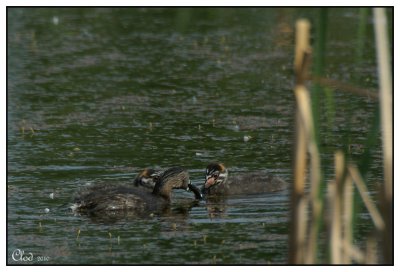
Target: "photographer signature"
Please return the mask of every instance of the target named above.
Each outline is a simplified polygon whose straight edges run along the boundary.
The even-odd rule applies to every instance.
[[[26,252],[23,250],[19,249],[15,249],[12,254],[11,256],[14,261],[17,262],[31,262],[35,260],[39,262],[48,261],[50,260],[50,257],[46,256],[36,256],[36,259],[34,256],[32,252]]]

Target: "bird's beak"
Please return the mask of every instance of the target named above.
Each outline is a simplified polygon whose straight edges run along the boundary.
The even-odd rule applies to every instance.
[[[207,180],[204,186],[205,189],[206,187],[206,189],[210,187],[215,184],[216,180],[215,177],[209,176],[211,177],[207,177]]]
[[[195,186],[191,184],[189,184],[189,188],[191,192],[192,191],[194,193],[196,200],[202,200],[203,198],[203,196],[200,190]]]

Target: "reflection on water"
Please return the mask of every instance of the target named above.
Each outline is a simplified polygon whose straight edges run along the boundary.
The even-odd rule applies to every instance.
[[[12,259],[12,253],[16,248],[32,253],[36,259],[30,263],[133,264],[234,264],[285,263],[287,259],[288,219],[288,190],[276,193],[233,197],[216,201],[202,201],[193,206],[191,197],[184,192],[175,192],[173,202],[165,213],[144,218],[121,217],[112,220],[74,215],[65,208],[79,189],[101,182],[113,184],[132,184],[137,173],[147,166],[158,168],[180,165],[189,169],[192,182],[199,186],[203,183],[206,164],[213,161],[223,161],[233,172],[268,171],[291,183],[292,130],[294,101],[292,91],[293,21],[300,16],[312,17],[315,11],[307,9],[15,9],[8,9],[8,16],[8,243],[8,263],[21,263]],[[375,102],[335,92],[336,103],[340,106],[333,127],[334,137],[324,137],[322,161],[327,179],[333,176],[331,149],[362,145],[373,114]],[[357,17],[357,9],[332,10],[332,49],[346,47],[340,55],[327,55],[328,74],[335,78],[348,78],[348,71],[368,80],[359,83],[364,86],[376,87],[374,56],[366,49],[367,63],[360,66],[352,60],[352,48]],[[376,153],[370,180],[381,179],[380,154]],[[365,48],[373,47],[373,37],[365,42]],[[343,125],[350,115],[350,126]],[[361,152],[354,148],[355,158]]]

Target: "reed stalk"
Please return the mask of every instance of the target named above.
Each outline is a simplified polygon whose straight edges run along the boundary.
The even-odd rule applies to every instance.
[[[345,167],[344,154],[341,152],[336,152],[335,157],[335,182],[331,182],[329,186],[330,204],[331,208],[330,225],[329,246],[330,244],[330,262],[334,264],[338,264],[342,263],[342,223],[343,198],[342,191],[342,186],[344,174]]]
[[[292,193],[292,203],[293,207],[292,220],[292,228],[289,261],[291,263],[306,263],[311,264],[316,262],[317,242],[318,232],[322,207],[322,203],[320,199],[320,189],[321,171],[319,150],[315,130],[315,120],[313,117],[312,105],[309,92],[305,86],[308,74],[310,64],[311,48],[309,44],[310,36],[310,23],[306,20],[299,20],[296,24],[296,36],[295,59],[294,65],[296,76],[296,84],[294,92],[296,99],[297,108],[296,115],[296,142],[294,170],[294,185]],[[307,167],[307,151],[310,155],[310,183],[311,193],[306,195],[304,191],[305,185],[305,174]],[[311,209],[310,219],[306,217],[309,206]]]
[[[348,166],[348,170],[360,194],[365,206],[367,209],[374,223],[376,229],[380,231],[384,230],[385,224],[383,219],[380,213],[376,207],[374,203],[370,198],[368,192],[368,190],[357,168],[351,164]]]
[[[345,255],[350,259],[355,261],[358,263],[362,263],[366,262],[366,257],[364,253],[357,248],[354,244],[350,243],[347,241],[343,240],[342,242],[343,256]]]
[[[343,220],[342,218],[343,226],[343,239],[344,243],[349,244],[353,244],[353,221],[354,211],[353,207],[354,203],[353,197],[354,193],[354,189],[352,181],[348,174],[344,179],[343,192]],[[342,254],[342,264],[350,264],[351,262],[350,254]]]
[[[321,195],[322,188],[321,183],[322,175],[319,148],[320,114],[320,100],[322,87],[318,84],[313,84],[311,88],[311,94],[308,90],[303,92],[306,97],[301,104],[302,106],[303,119],[307,121],[308,149],[310,157],[310,203],[311,214],[310,219],[305,263],[310,264],[316,263],[316,257],[318,242],[318,236],[321,219],[322,206]],[[328,9],[322,8],[318,10],[318,23],[316,28],[317,36],[315,46],[315,56],[312,68],[313,75],[322,76],[325,65],[325,57],[326,33],[328,18]],[[308,65],[304,65],[307,70],[303,73],[308,77]],[[311,54],[307,54],[309,64],[311,58]]]
[[[392,102],[392,83],[387,41],[385,9],[374,9],[375,27],[380,88],[379,93],[382,142],[383,153],[384,181],[381,194],[381,210],[379,210],[371,199],[362,176],[355,165],[346,162],[344,153],[340,151],[335,153],[335,180],[328,183],[327,198],[329,209],[327,215],[328,245],[329,259],[332,264],[371,263],[377,263],[377,237],[373,235],[368,238],[366,250],[362,252],[353,242],[353,228],[355,217],[354,204],[355,200],[354,185],[370,215],[375,227],[383,242],[383,254],[386,263],[393,264],[393,196],[392,187],[393,183]],[[313,101],[305,83],[309,78],[322,84],[339,84],[344,90],[378,99],[373,92],[348,85],[321,78],[321,70],[314,71],[314,77],[308,74],[311,61],[311,48],[309,44],[309,37],[310,23],[306,20],[297,20],[296,25],[296,41],[294,65],[296,80],[294,91],[296,102],[296,138],[293,171],[294,178],[291,200],[292,205],[289,259],[289,263],[296,264],[312,264],[316,263],[319,228],[322,216],[323,204],[321,197],[321,187],[322,174],[317,135],[318,125],[315,108],[315,94],[313,89]],[[368,135],[366,147],[371,147],[376,141],[377,136],[373,129],[378,126],[378,116],[373,123],[372,130]],[[371,160],[367,149],[359,166],[366,171]],[[305,192],[307,168],[310,170],[310,193]],[[322,29],[326,28],[326,14],[320,13],[322,24]],[[317,44],[320,49],[324,47],[324,40]],[[317,66],[323,67],[322,59]],[[322,50],[317,58],[322,58]]]
[[[353,181],[356,186],[367,209],[373,221],[376,230],[381,231],[385,230],[385,223],[379,211],[376,207],[373,201],[369,197],[367,188],[357,168],[351,163],[346,166],[343,153],[339,150],[335,155],[335,167],[336,175],[335,182],[328,183],[328,198],[330,209],[328,230],[329,232],[329,241],[330,263],[335,264],[350,264],[354,261],[361,263],[373,263],[377,262],[376,242],[376,238],[369,237],[367,243],[367,248],[364,253],[353,244],[352,222],[353,214]]]
[[[383,243],[385,245],[383,249],[385,262],[389,264],[393,264],[393,187],[393,152],[392,109],[393,105],[392,96],[392,72],[390,62],[387,29],[387,22],[384,8],[374,8],[374,16],[375,38],[377,53],[378,70],[379,80],[379,91],[381,115],[381,126],[382,140],[383,158],[384,180],[383,188],[381,196],[382,207],[385,224],[385,229],[382,233]]]
[[[377,264],[378,262],[377,255],[378,257],[377,246],[377,240],[375,236],[371,236],[373,237],[368,237],[367,244],[366,244],[365,263],[368,264]]]
[[[295,264],[304,262],[304,249],[306,242],[307,218],[307,204],[304,195],[306,168],[307,170],[307,130],[298,105],[296,113],[296,131],[295,135],[296,139],[295,146],[295,159],[293,169],[294,180],[291,198],[292,209],[291,220],[292,221],[289,247],[289,263]],[[298,20],[296,23],[296,40],[295,53],[294,68],[296,76],[296,85],[294,91],[297,99],[301,99],[302,95],[306,90],[304,86],[304,82],[307,76],[306,72],[308,64],[307,57],[310,53],[309,38],[310,23],[306,20]]]
[[[378,69],[379,77],[379,91],[381,114],[381,120],[382,142],[384,162],[384,177],[385,181],[384,186],[384,193],[385,199],[390,200],[392,199],[392,170],[393,161],[392,154],[393,150],[392,135],[393,137],[392,128],[392,82],[388,47],[387,26],[386,17],[383,8],[374,8],[376,42],[377,50]]]
[[[295,93],[301,120],[304,126],[306,139],[308,143],[308,148],[310,155],[310,186],[309,203],[311,207],[311,213],[309,225],[308,238],[305,249],[304,263],[310,264],[315,263],[316,259],[318,228],[322,205],[319,198],[320,182],[320,161],[318,148],[315,137],[314,125],[309,91],[302,85],[296,88]]]

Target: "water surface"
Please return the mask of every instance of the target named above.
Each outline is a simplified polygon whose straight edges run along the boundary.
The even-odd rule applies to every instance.
[[[35,9],[8,8],[8,153],[8,208],[8,263],[91,264],[278,264],[287,262],[289,222],[289,190],[268,194],[232,197],[220,203],[200,203],[194,206],[190,205],[192,196],[184,192],[175,192],[171,209],[168,213],[147,218],[122,218],[110,220],[72,215],[65,208],[79,188],[99,182],[129,184],[143,167],[164,167],[179,165],[188,168],[193,183],[200,186],[203,182],[206,164],[213,161],[223,161],[232,173],[259,170],[269,171],[291,183],[294,101],[293,90],[293,26],[296,19],[305,16],[314,19],[315,9]],[[354,46],[357,42],[356,32],[359,11],[355,9],[332,9],[330,13],[326,62],[327,76],[375,89],[377,85],[372,32],[368,32],[362,60],[355,60]],[[333,175],[333,150],[338,148],[358,147],[364,143],[376,106],[374,101],[339,92],[333,92],[337,107],[331,135],[322,135],[322,161],[327,182]],[[380,153],[376,150],[368,179],[372,188],[376,188],[376,180],[382,180]],[[17,248],[35,256],[32,262],[13,261],[12,254]],[[370,228],[371,220],[366,216],[360,225]],[[352,155],[356,160],[363,150],[354,148]],[[356,239],[365,241],[365,231],[361,229]],[[244,136],[251,136],[250,141],[244,141]]]

